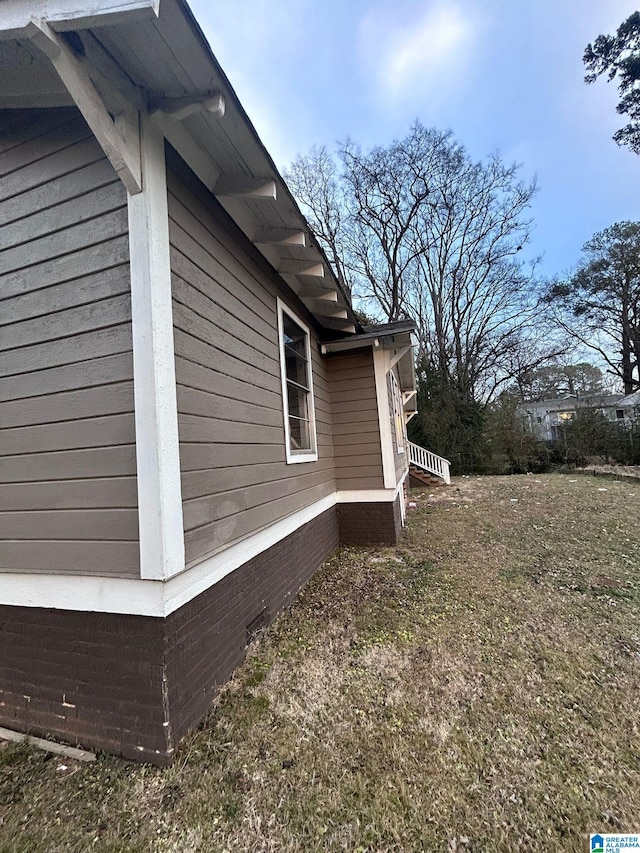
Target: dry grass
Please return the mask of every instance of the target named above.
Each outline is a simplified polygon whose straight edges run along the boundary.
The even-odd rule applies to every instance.
[[[156,853],[204,851],[579,851],[586,832],[640,830],[640,484],[566,475],[458,480],[451,489],[417,496],[406,537],[398,548],[381,551],[345,550],[327,563],[291,609],[258,642],[198,732],[184,742],[174,766],[161,772],[102,756],[97,763],[59,770],[60,760],[14,745],[0,751],[0,851],[152,851]]]

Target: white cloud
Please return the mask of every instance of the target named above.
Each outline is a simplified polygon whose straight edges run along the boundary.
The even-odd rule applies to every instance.
[[[441,95],[462,83],[471,63],[475,39],[482,26],[479,20],[471,14],[468,7],[464,10],[452,0],[441,0],[427,4],[418,15],[399,12],[397,6],[392,14],[388,8],[373,10],[361,21],[359,36],[360,58],[367,72],[372,75],[384,95],[402,100],[412,97],[417,86],[431,100],[438,100]]]

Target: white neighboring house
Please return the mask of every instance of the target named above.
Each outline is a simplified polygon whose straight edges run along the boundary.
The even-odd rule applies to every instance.
[[[621,395],[593,394],[580,397],[571,395],[558,399],[554,399],[524,402],[519,408],[526,428],[537,438],[547,441],[551,441],[560,438],[563,426],[575,418],[578,409],[598,409],[609,421],[627,421],[633,410],[633,403],[629,409],[623,402],[628,399]],[[636,401],[636,406],[640,407],[640,401]],[[637,394],[629,396],[637,397]]]
[[[640,418],[640,390],[628,395],[627,395],[620,400],[618,404],[619,408],[622,412],[626,423],[633,423]]]

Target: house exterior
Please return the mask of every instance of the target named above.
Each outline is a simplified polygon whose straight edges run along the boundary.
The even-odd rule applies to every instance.
[[[576,413],[581,409],[594,409],[599,411],[609,420],[623,423],[627,414],[623,405],[624,395],[591,394],[580,397],[574,396],[568,396],[558,399],[531,401],[523,403],[519,408],[525,428],[538,439],[546,441],[553,441],[561,438],[564,426],[576,417]]]
[[[636,391],[619,399],[617,411],[622,413],[625,424],[632,425],[636,423],[640,417],[640,391]]]
[[[0,724],[160,764],[170,761],[178,741],[205,713],[218,687],[238,665],[252,636],[284,607],[337,545],[395,543],[404,519],[404,487],[409,466],[405,424],[416,408],[411,321],[363,328],[194,20],[182,0],[83,0],[2,0],[0,21]]]

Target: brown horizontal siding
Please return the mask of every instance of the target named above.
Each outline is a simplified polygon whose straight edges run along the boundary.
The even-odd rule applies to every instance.
[[[68,420],[71,413],[80,419],[114,413],[130,412],[133,404],[133,381],[129,381],[36,397],[23,400],[14,400],[0,404],[0,424],[5,428]]]
[[[128,227],[126,191],[77,110],[8,111],[0,112],[0,453],[0,563],[4,570],[137,576],[139,565]]]
[[[195,475],[213,478],[228,471],[231,478],[240,466],[250,471],[260,470],[268,473],[264,475],[268,480],[273,472],[273,463],[280,463],[285,471],[285,463],[281,462],[280,444],[256,444],[248,447],[242,442],[233,443],[221,441],[217,443],[184,443],[180,445],[182,479],[186,489],[184,493],[188,498],[188,484]],[[211,494],[210,490],[200,494]]]
[[[2,155],[2,165],[0,169],[3,189],[2,193],[3,199],[13,198],[75,171],[87,165],[104,159],[102,152],[97,148],[89,130],[77,113],[69,122],[45,134],[26,141]],[[25,111],[25,121],[27,125],[31,120],[28,115],[32,116],[34,129],[40,120],[39,111]],[[50,197],[47,202],[51,204]]]
[[[334,417],[334,443],[337,445],[344,441],[354,441],[360,436],[364,434],[370,434],[373,430],[375,425],[378,431],[379,436],[379,429],[377,417],[375,423],[371,420],[367,420],[363,423],[358,421],[355,417],[350,418],[345,414]],[[339,423],[339,430],[336,429],[336,423]],[[363,430],[368,431],[363,434]]]
[[[94,478],[89,479],[61,480],[0,484],[0,506],[4,512],[19,510],[26,513],[45,510],[135,508],[137,504],[136,476],[123,477],[105,478],[98,481]],[[34,537],[38,538],[38,531],[34,521]]]
[[[31,111],[23,110],[4,110],[2,115],[3,121],[3,132],[0,136],[0,155],[10,150],[17,148],[27,141],[31,140],[53,129],[61,127],[69,122],[69,110],[54,110],[38,111],[38,126],[35,132],[30,122],[25,122],[24,118]]]
[[[331,408],[324,360],[320,357],[315,339],[312,343],[318,453],[318,462],[286,465],[277,321],[277,285],[251,254],[251,246],[233,230],[219,204],[190,178],[170,170],[168,179],[175,353],[186,553],[187,565],[194,565],[227,546],[323,498],[335,490]]]
[[[209,368],[191,360],[187,361],[183,356],[176,357],[176,382],[184,387],[206,392],[235,401],[238,383],[238,378],[221,371],[220,366],[221,359],[211,353],[219,370],[213,374]],[[250,381],[241,380],[249,385],[251,398],[254,403],[266,409],[281,411],[281,387],[263,387],[255,384],[255,370]],[[229,370],[233,371],[233,366],[229,366]]]
[[[138,573],[139,565],[139,551],[137,541],[116,541],[108,540],[101,534],[101,539],[91,540],[80,526],[74,537],[68,540],[37,539],[34,532],[25,540],[3,540],[2,545],[3,570],[8,571],[35,573],[46,573],[55,572],[63,574],[77,572],[87,575],[113,576],[134,575]],[[33,514],[34,522],[38,520],[38,514]],[[100,526],[102,530],[106,530],[104,522]],[[78,533],[86,538],[80,540]]]
[[[0,479],[2,483],[58,480],[129,476],[135,468],[135,444],[118,446],[103,447],[98,455],[93,449],[76,449],[59,452],[41,452],[31,455],[17,455],[0,457]]]
[[[359,352],[335,355],[326,360],[332,404],[336,475],[337,488],[341,490],[376,489],[383,488],[384,483],[374,368],[371,350],[367,349]]]
[[[6,402],[56,393],[61,393],[67,390],[77,390],[96,385],[109,383],[114,375],[133,378],[132,352],[125,352],[111,356],[97,357],[92,362],[83,362],[4,377],[0,385],[0,402]]]
[[[37,522],[38,533],[41,540],[72,540],[76,537],[79,526],[87,539],[125,541],[135,540],[137,535],[137,513],[135,509],[102,510],[98,511],[86,509],[68,511],[63,514],[53,511],[37,511],[28,515],[22,512],[0,512],[0,539],[19,540],[33,536],[33,519]]]
[[[358,459],[352,460],[352,464],[344,464],[340,465],[340,476],[345,479],[355,480],[359,478],[366,479],[370,481],[378,479],[380,467],[376,459],[373,464],[367,464],[368,459],[366,457],[361,463]]]
[[[3,224],[0,234],[0,252],[12,248],[17,251],[18,247],[28,244],[33,248],[39,245],[38,241],[51,237],[58,232],[81,224],[99,217],[103,223],[107,214],[122,211],[122,195],[119,181],[111,169],[109,182],[104,186],[93,186],[89,179],[94,176],[85,174],[82,181],[76,181],[75,192],[77,196],[65,202],[57,199],[55,206],[41,209],[32,206],[33,199],[23,203],[21,219]],[[14,199],[8,209],[15,209],[16,203]],[[70,183],[69,176],[65,176],[65,183]],[[40,199],[45,205],[47,200]],[[42,195],[44,189],[39,188]]]
[[[247,388],[247,399],[234,399],[189,386],[178,384],[178,403],[179,411],[188,414],[206,417],[213,411],[219,419],[235,423],[240,423],[277,428],[281,426],[282,414],[276,409],[262,405],[254,400],[252,390]],[[195,373],[186,380],[195,383],[199,380]]]
[[[73,322],[78,319],[77,313],[82,309],[77,306],[85,307],[84,316],[87,312],[85,305],[88,295],[90,295],[93,303],[128,295],[130,291],[130,284],[126,265],[120,264],[114,268],[99,271],[93,275],[49,287],[19,294],[13,295],[11,324],[17,324],[23,321],[34,326],[36,320],[61,311],[75,310],[77,314],[67,314],[67,319]],[[5,325],[8,321],[8,317],[1,317],[0,324]],[[23,331],[29,326],[23,326]]]
[[[216,503],[220,508],[220,516],[200,527],[185,532],[185,546],[193,564],[205,560],[210,554],[261,530],[304,507],[313,504],[327,495],[327,488],[324,484],[310,488],[245,509],[241,505],[233,504],[229,507],[229,514],[224,514],[227,510],[223,503],[224,497]],[[278,483],[272,488],[272,492],[279,492]]]
[[[71,450],[82,448],[107,448],[114,445],[126,444],[134,433],[135,426],[133,413],[93,418],[82,421],[69,421],[12,429],[3,429],[0,435],[2,440],[1,451],[8,455],[30,454],[35,447],[40,452],[49,452]]]
[[[377,489],[381,488],[380,482],[381,482],[379,474],[377,474],[373,477],[369,478],[365,477],[358,471],[358,476],[352,478],[348,477],[342,477],[340,481],[340,490],[356,490]]]
[[[378,437],[373,432],[360,435],[358,442],[347,443],[341,442],[336,444],[334,448],[334,454],[336,458],[343,457],[354,458],[358,456],[379,457],[380,443]]]
[[[97,330],[73,336],[73,348],[67,337],[27,347],[18,347],[4,352],[0,366],[0,376],[21,375],[54,367],[87,362],[109,355],[125,352],[131,352],[131,324],[126,324]],[[0,331],[0,344],[3,338]]]
[[[52,207],[66,202],[72,206],[77,195],[114,183],[113,170],[109,162],[103,158],[81,168],[74,168],[75,177],[73,182],[68,181],[66,174],[23,191],[19,195],[12,198],[12,205],[3,206],[0,212],[0,226],[29,216],[35,211],[40,211],[40,220],[34,216],[29,231],[24,232],[22,236],[30,233],[34,225],[42,219],[43,212]],[[92,145],[92,156],[98,153]],[[77,154],[77,144],[73,151]],[[87,147],[91,146],[89,140]]]
[[[5,249],[0,255],[0,274],[9,273],[52,258],[62,257],[70,251],[73,244],[75,248],[84,244],[112,238],[121,235],[127,228],[127,210],[122,208],[100,217],[96,217],[58,232],[46,235],[27,244]]]
[[[256,484],[249,476],[249,484],[241,487],[218,492],[214,495],[204,495],[185,500],[184,505],[185,525],[192,530],[201,525],[206,525],[212,518],[216,520],[227,517],[245,509],[249,510],[256,507],[264,508],[274,500],[273,480]],[[290,497],[299,497],[303,491],[322,488],[326,479],[326,469],[278,480],[277,501]]]
[[[127,323],[131,318],[130,294],[126,293],[111,298],[103,299],[30,319],[17,320],[2,327],[1,338],[4,349],[36,344],[50,340],[64,340],[68,342],[69,350],[73,350],[68,339],[80,333]],[[69,364],[75,361],[74,353],[70,351],[67,356]],[[90,299],[94,295],[88,292],[85,298]]]
[[[275,394],[281,393],[280,386],[271,372],[260,370],[257,366],[235,358],[221,346],[218,339],[208,340],[208,329],[203,327],[202,332],[204,338],[197,337],[196,329],[186,332],[174,324],[174,344],[176,351],[176,377],[185,378],[180,372],[182,368],[189,370],[189,365],[195,365],[195,369],[215,362],[218,375],[224,384],[224,377],[262,389],[268,390]],[[174,305],[174,323],[181,322],[185,326],[184,314]]]
[[[348,414],[352,415],[356,410],[366,413],[377,407],[377,399],[375,393],[370,393],[370,391],[361,391],[357,389],[353,389],[350,393],[334,394],[334,400],[333,411],[335,415]]]
[[[284,481],[288,480],[297,481],[300,476],[310,476],[302,473],[295,474],[296,468],[281,462],[276,465],[265,463],[247,463],[246,459],[240,455],[235,465],[228,467],[203,468],[184,471],[182,478],[182,491],[185,501],[210,495],[213,482],[221,493],[231,492],[236,489],[270,484],[276,473],[276,479]],[[313,478],[322,473],[332,471],[334,460],[326,459],[315,462]],[[224,457],[226,465],[233,461],[233,456],[228,457],[225,453]],[[211,461],[217,465],[220,461],[220,453]]]
[[[101,272],[111,267],[128,263],[128,236],[126,232],[109,239],[71,251],[66,256],[32,265],[28,276],[21,271],[4,274],[2,278],[3,299],[23,293],[48,287],[69,281],[77,281],[81,287],[84,277]]]

